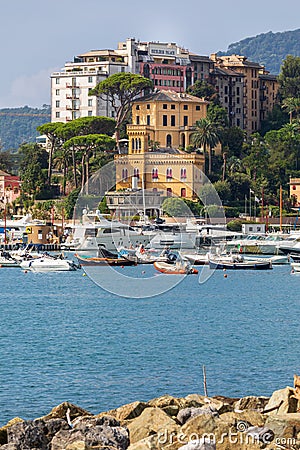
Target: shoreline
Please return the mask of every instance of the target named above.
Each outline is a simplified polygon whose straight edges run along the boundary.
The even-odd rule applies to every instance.
[[[273,392],[270,397],[260,396],[248,396],[240,398],[232,398],[224,396],[207,397],[199,394],[191,394],[185,397],[178,398],[166,395],[151,400],[147,402],[137,401],[123,405],[115,409],[101,412],[95,415],[76,405],[66,402],[55,407],[45,416],[32,420],[25,420],[15,417],[0,429],[0,450],[34,449],[45,450],[89,450],[93,449],[122,450],[160,450],[206,450],[257,449],[261,448],[272,449],[300,449],[300,377],[294,376],[294,387],[287,387]]]

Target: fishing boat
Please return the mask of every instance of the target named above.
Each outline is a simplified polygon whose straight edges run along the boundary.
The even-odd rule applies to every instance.
[[[74,271],[80,267],[72,261],[67,259],[64,259],[63,256],[54,257],[48,254],[45,254],[39,258],[32,259],[28,260],[24,260],[20,263],[20,267],[24,270],[29,270],[35,272],[53,272],[70,271]]]
[[[242,255],[229,255],[227,256],[222,256],[214,258],[215,257],[210,257],[209,261],[209,265],[210,269],[235,270],[265,270],[272,269],[272,261],[265,261],[260,259],[252,260],[245,260]]]
[[[113,266],[129,266],[136,265],[136,261],[123,257],[102,248],[99,248],[97,256],[90,256],[85,254],[81,254],[75,253],[75,255],[80,265],[85,266],[104,266],[108,265]]]

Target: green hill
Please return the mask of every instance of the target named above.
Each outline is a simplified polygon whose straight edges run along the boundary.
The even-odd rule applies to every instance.
[[[242,40],[236,43],[230,44],[226,52],[218,52],[219,55],[227,55],[236,54],[246,56],[251,61],[257,62],[265,66],[266,69],[273,74],[279,74],[282,62],[286,57],[287,55],[300,56],[300,29],[292,31],[278,32],[275,33],[271,32],[260,34],[254,37],[250,37]]]
[[[16,149],[23,143],[34,142],[36,137],[40,135],[39,134],[36,129],[40,125],[50,122],[51,118],[50,105],[43,105],[43,108],[39,109],[26,106],[18,108],[8,108],[0,109],[0,141],[2,150]]]

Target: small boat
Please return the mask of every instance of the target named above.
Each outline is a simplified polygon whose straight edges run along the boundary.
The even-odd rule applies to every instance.
[[[208,259],[208,254],[193,253],[185,254],[186,253],[182,254],[182,256],[183,258],[188,260],[193,265],[207,265],[209,260]]]
[[[225,257],[209,258],[209,265],[210,269],[243,270],[265,270],[272,269],[272,261],[265,261],[260,259],[252,260],[245,260],[242,255],[229,255],[228,257],[224,256]]]
[[[97,256],[79,255],[77,252],[75,255],[79,263],[83,266],[104,266],[108,265],[113,266],[129,266],[136,265],[136,261],[120,256],[102,248],[99,248]]]
[[[144,245],[140,245],[137,249],[121,247],[118,252],[119,257],[123,257],[132,261],[134,261],[138,264],[152,264],[157,261],[162,262],[171,262],[173,257],[174,262],[177,258],[176,254],[171,253],[169,249],[164,249],[161,253],[155,249],[145,249]]]
[[[80,267],[72,261],[61,257],[54,257],[47,254],[39,258],[35,258],[30,260],[25,260],[20,263],[20,267],[24,270],[29,270],[35,272],[41,272],[74,271]]]
[[[292,272],[295,273],[300,273],[300,262],[293,262],[295,263],[291,263]]]
[[[9,253],[10,252],[2,251],[0,253],[0,267],[20,267],[20,263],[13,258],[11,256]]]
[[[187,275],[190,274],[198,274],[198,270],[192,267],[190,263],[187,261],[179,260],[174,263],[166,262],[162,262],[158,261],[154,262],[154,265],[155,269],[162,273],[169,274],[177,275],[178,274],[182,275],[183,274]]]

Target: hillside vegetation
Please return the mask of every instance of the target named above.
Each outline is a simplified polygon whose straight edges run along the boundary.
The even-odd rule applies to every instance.
[[[0,109],[0,141],[2,150],[14,149],[18,149],[21,144],[24,143],[34,142],[36,137],[40,135],[39,134],[36,129],[39,126],[50,121],[51,117],[50,106],[44,104],[42,109],[25,106],[18,108],[8,108]]]
[[[279,74],[281,65],[287,55],[300,56],[300,29],[292,31],[279,32],[275,33],[271,32],[260,34],[254,37],[247,38],[235,43],[230,44],[226,52],[219,52],[218,55],[229,55],[233,54],[244,55],[251,61],[257,62],[265,66],[267,70],[273,74]]]

